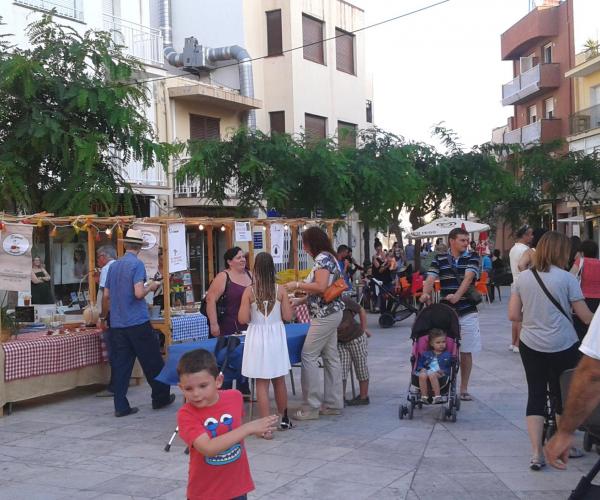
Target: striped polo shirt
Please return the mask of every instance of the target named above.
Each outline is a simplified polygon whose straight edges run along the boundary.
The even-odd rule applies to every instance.
[[[479,276],[480,263],[478,253],[466,251],[457,258],[454,258],[451,253],[439,254],[434,258],[428,271],[428,276],[433,276],[440,281],[442,298],[457,291],[466,273],[471,272],[475,274],[475,281]],[[476,305],[471,302],[462,296],[458,303],[452,305],[460,317],[477,311]]]

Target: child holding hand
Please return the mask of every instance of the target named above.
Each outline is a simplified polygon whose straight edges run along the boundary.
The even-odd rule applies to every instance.
[[[429,349],[419,357],[415,373],[418,377],[422,403],[428,404],[430,395],[428,388],[428,380],[433,391],[433,404],[439,404],[445,402],[441,395],[441,391],[440,387],[446,383],[450,371],[452,359],[450,352],[446,352],[446,336],[445,332],[439,329],[431,329],[428,333],[428,339]]]
[[[261,434],[273,431],[279,420],[277,414],[242,424],[243,410],[243,396],[238,390],[220,390],[223,380],[213,354],[203,349],[198,349],[187,353],[182,356],[177,369],[180,378],[179,385],[187,402],[179,409],[177,417],[180,436],[190,449],[190,459],[187,498],[191,500],[239,500],[246,499],[246,494],[254,489],[243,439],[253,434]]]

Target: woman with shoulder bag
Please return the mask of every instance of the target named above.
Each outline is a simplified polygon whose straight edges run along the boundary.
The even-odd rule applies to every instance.
[[[224,258],[226,269],[218,274],[210,285],[206,295],[206,311],[210,326],[210,332],[213,337],[224,335],[230,335],[246,328],[246,325],[240,325],[237,321],[242,296],[246,288],[252,284],[252,276],[246,268],[246,261],[242,248],[234,247],[225,251]],[[218,313],[217,302],[222,301],[219,305],[220,313]]]
[[[567,265],[571,246],[568,237],[550,230],[541,237],[533,255],[533,267],[520,273],[514,286],[509,305],[509,320],[522,322],[519,349],[528,385],[528,398],[526,414],[528,432],[533,452],[530,464],[531,470],[540,470],[545,464],[542,451],[544,419],[548,389],[554,402],[558,421],[562,410],[562,404],[559,378],[564,371],[575,367],[579,361],[578,338],[572,322],[571,312],[572,308],[582,321],[589,325],[593,315],[588,308],[576,278],[564,269]],[[572,449],[571,458],[581,456],[581,450]]]
[[[339,415],[343,407],[342,380],[342,373],[337,344],[337,328],[342,319],[343,306],[337,285],[341,276],[331,243],[326,233],[317,227],[312,227],[303,232],[302,237],[304,249],[314,260],[314,266],[307,280],[303,282],[291,282],[286,285],[288,291],[300,290],[306,293],[311,317],[310,327],[302,351],[302,373],[301,377],[304,400],[302,407],[291,416],[298,420],[318,419],[320,415]],[[320,396],[320,369],[318,363],[318,357],[322,357],[324,366],[324,396],[322,402]],[[324,295],[333,300],[327,301]]]

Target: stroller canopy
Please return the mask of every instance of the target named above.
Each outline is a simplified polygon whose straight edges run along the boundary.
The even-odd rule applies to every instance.
[[[411,339],[417,339],[426,334],[433,328],[437,328],[445,331],[448,337],[458,340],[460,339],[460,326],[457,314],[454,309],[447,305],[442,303],[433,304],[423,309],[417,316],[411,331]]]

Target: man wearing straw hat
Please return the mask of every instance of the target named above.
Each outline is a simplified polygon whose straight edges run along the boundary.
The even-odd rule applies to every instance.
[[[152,391],[152,409],[159,409],[169,405],[174,401],[176,395],[171,395],[169,386],[155,380],[164,364],[160,351],[159,342],[151,326],[145,296],[151,291],[155,291],[161,284],[157,281],[147,282],[145,267],[137,256],[142,248],[143,240],[141,230],[129,229],[123,241],[125,252],[124,256],[112,264],[109,270],[104,290],[103,301],[103,310],[109,306],[110,310],[111,331],[110,342],[113,377],[115,416],[121,417],[137,413],[139,408],[130,406],[126,396],[135,358],[137,357]]]

